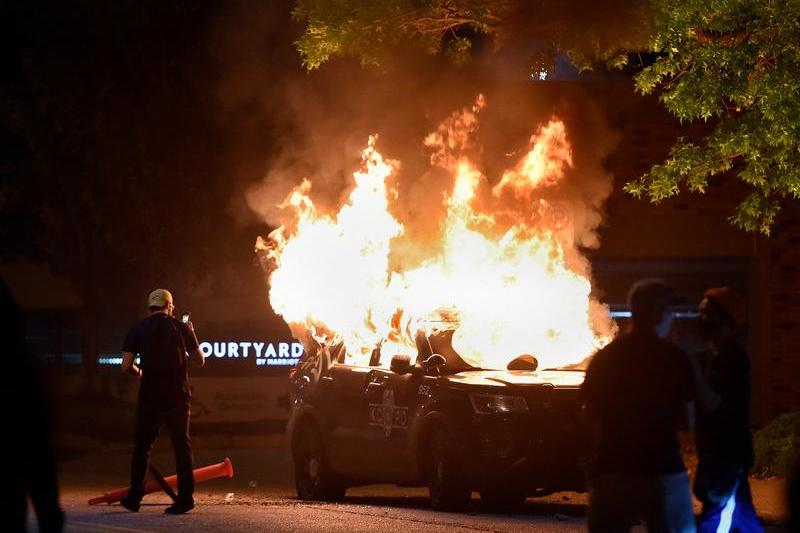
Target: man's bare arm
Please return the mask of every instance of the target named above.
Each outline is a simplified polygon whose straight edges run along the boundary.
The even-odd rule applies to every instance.
[[[196,366],[203,367],[205,363],[205,358],[202,352],[198,346],[192,351],[188,353],[190,361],[196,365]],[[195,330],[192,322],[190,321],[186,324],[192,333],[195,345],[197,343]]]
[[[203,367],[205,363],[205,358],[201,349],[199,347],[189,353],[189,358],[196,366]]]
[[[134,363],[136,355],[130,352],[122,352],[122,360],[121,371],[125,373],[136,377],[141,378],[142,374],[141,368]]]

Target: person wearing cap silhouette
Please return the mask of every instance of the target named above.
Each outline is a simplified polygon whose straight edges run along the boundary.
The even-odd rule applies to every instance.
[[[148,300],[149,316],[135,325],[127,334],[124,341],[122,371],[139,378],[140,386],[136,412],[134,447],[131,460],[131,479],[128,495],[119,502],[129,510],[135,512],[139,510],[144,491],[144,482],[148,464],[150,450],[162,424],[167,424],[174,450],[178,482],[177,500],[164,511],[169,514],[182,514],[194,508],[193,460],[189,434],[190,394],[187,365],[189,359],[198,366],[203,366],[204,358],[191,323],[183,323],[172,316],[175,308],[172,294],[164,289],[156,289],[150,293]],[[138,366],[135,360],[138,354],[139,358]]]
[[[755,512],[749,487],[748,472],[753,463],[753,442],[749,428],[750,376],[750,363],[743,345],[741,333],[746,322],[746,307],[743,298],[730,287],[707,289],[699,306],[699,332],[707,343],[707,348],[696,357],[701,372],[699,377],[717,398],[706,407],[698,409],[696,432],[698,465],[693,488],[695,495],[704,505],[698,521],[698,531],[720,533],[735,531],[746,533],[763,531]]]

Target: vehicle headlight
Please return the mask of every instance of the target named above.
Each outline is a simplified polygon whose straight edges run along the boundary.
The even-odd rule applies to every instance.
[[[512,412],[525,412],[529,410],[525,398],[517,396],[502,395],[496,394],[489,394],[471,393],[470,398],[472,406],[476,413],[483,414],[509,413]]]

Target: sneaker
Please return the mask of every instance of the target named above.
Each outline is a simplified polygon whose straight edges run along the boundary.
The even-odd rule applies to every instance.
[[[132,512],[138,512],[140,509],[141,501],[132,499],[127,496],[120,499],[120,503],[123,507]]]
[[[177,501],[165,509],[165,514],[183,514],[193,509],[195,505],[193,501],[185,502],[179,502]]]

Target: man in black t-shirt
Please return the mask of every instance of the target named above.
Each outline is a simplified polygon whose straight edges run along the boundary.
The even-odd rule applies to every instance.
[[[128,494],[121,502],[123,506],[134,512],[139,510],[144,491],[144,483],[150,450],[162,423],[166,424],[169,430],[174,450],[178,482],[178,493],[176,502],[165,510],[170,514],[185,513],[194,507],[194,482],[192,466],[193,459],[188,429],[190,409],[190,392],[188,380],[187,355],[197,366],[203,366],[204,358],[191,324],[182,322],[173,318],[174,304],[170,291],[157,289],[150,293],[148,300],[149,316],[135,325],[127,334],[124,341],[122,371],[140,378],[140,387],[137,405],[134,444],[131,462],[131,482]],[[134,362],[138,353],[139,365]]]
[[[679,429],[691,429],[693,421],[694,382],[689,360],[677,347],[661,338],[668,332],[671,316],[667,312],[670,296],[669,288],[660,280],[642,280],[630,290],[629,301],[632,314],[632,331],[618,337],[594,356],[588,368],[582,390],[588,415],[595,429],[594,454],[589,477],[589,504],[588,523],[590,531],[608,533],[627,531],[639,520],[644,520],[649,531],[694,532],[694,519],[688,477],[682,460],[677,433]]]

